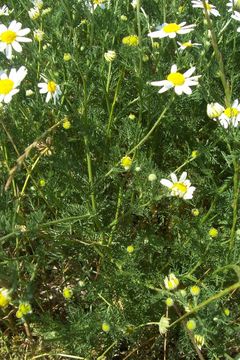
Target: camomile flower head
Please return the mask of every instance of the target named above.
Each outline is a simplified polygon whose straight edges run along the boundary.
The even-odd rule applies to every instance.
[[[240,0],[229,0],[229,2],[225,5],[229,8],[228,12],[231,12],[235,10],[236,9],[240,9]]]
[[[215,103],[211,103],[207,105],[207,114],[209,118],[214,119],[218,118],[222,113],[224,111],[224,107],[220,104],[216,102]]]
[[[177,288],[179,284],[179,280],[178,279],[175,275],[174,273],[170,273],[169,275],[165,277],[164,282],[164,284],[167,290],[173,290]]]
[[[11,301],[10,293],[8,289],[6,288],[0,288],[0,308],[4,308],[8,306]]]
[[[14,95],[19,92],[19,89],[17,88],[20,84],[27,74],[27,69],[23,66],[22,66],[17,70],[14,68],[10,70],[9,74],[8,76],[6,72],[0,72],[0,102],[9,103],[12,99],[13,95]]]
[[[186,34],[194,30],[195,24],[188,25],[184,25],[187,23],[185,22],[183,22],[179,24],[175,23],[165,23],[158,27],[157,26],[157,31],[152,32],[148,34],[149,37],[154,38],[165,38],[163,37],[175,38],[177,34],[183,35],[181,34]]]
[[[10,24],[8,28],[4,25],[0,23],[0,51],[5,53],[8,60],[12,58],[12,49],[13,49],[17,52],[22,52],[22,47],[19,42],[31,42],[32,40],[24,36],[26,35],[30,32],[29,28],[22,29],[22,24],[18,22],[14,19]]]
[[[37,7],[33,7],[35,8],[31,8],[28,12],[29,16],[31,20],[37,20],[35,19],[39,18],[40,14],[40,9]]]
[[[236,20],[239,21],[240,21],[240,12],[236,11],[234,11],[234,13],[231,17]],[[240,32],[240,27],[238,27],[237,30],[237,32]]]
[[[209,0],[206,0],[206,5],[208,14],[211,15],[211,14],[215,16],[220,16],[220,14],[214,5],[211,4],[207,1]],[[195,8],[199,8],[203,9],[204,12],[204,6],[202,0],[192,0],[191,2],[193,7]]]
[[[218,119],[220,123],[225,129],[230,125],[234,126],[232,127],[237,127],[239,122],[240,122],[240,105],[238,99],[236,99],[233,103],[231,107],[227,107],[221,114],[218,118]]]
[[[0,9],[0,16],[9,16],[9,8],[5,5],[3,5]]]
[[[90,11],[93,12],[96,8],[100,7],[101,9],[105,9],[106,7],[106,0],[87,0],[87,4],[86,4]]]
[[[200,349],[198,350],[201,350],[205,342],[205,340],[203,336],[199,334],[195,334],[194,337],[194,339],[198,348]]]
[[[202,44],[198,43],[192,43],[192,41],[190,40],[188,41],[183,43],[179,42],[176,43],[179,45],[179,49],[180,51],[184,51],[184,50],[189,48],[202,46]]]
[[[174,65],[171,68],[171,73],[168,75],[166,80],[156,81],[150,82],[151,85],[156,86],[160,86],[161,88],[158,93],[162,93],[169,90],[169,89],[174,88],[174,90],[177,95],[181,95],[184,93],[188,95],[192,94],[191,86],[195,86],[198,85],[198,78],[201,76],[191,76],[194,72],[195,71],[195,67],[190,68],[190,69],[183,74],[177,71],[177,67],[178,66]]]
[[[62,93],[58,84],[57,84],[52,80],[48,80],[44,78],[45,82],[39,83],[38,86],[41,89],[39,90],[41,94],[47,94],[45,102],[48,103],[52,98],[55,105],[59,97]]]
[[[183,172],[179,179],[179,181],[175,173],[171,173],[170,176],[172,181],[171,181],[167,179],[163,179],[159,182],[164,186],[168,187],[171,192],[171,196],[175,196],[181,198],[185,200],[192,199],[193,195],[193,191],[194,192],[196,188],[193,186],[191,186],[191,182],[187,178],[187,172]]]
[[[164,316],[162,316],[159,322],[159,331],[161,335],[163,334],[167,334],[165,333],[167,332],[170,325],[170,319],[168,317]]]

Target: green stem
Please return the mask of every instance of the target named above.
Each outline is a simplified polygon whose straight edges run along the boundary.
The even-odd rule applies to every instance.
[[[238,217],[238,208],[239,190],[240,192],[239,185],[239,181],[240,167],[238,161],[238,159],[234,157],[233,162],[234,169],[233,182],[233,219],[231,231],[230,240],[230,250],[232,250],[234,246],[235,242],[235,238],[236,228]]]
[[[183,315],[178,319],[169,326],[172,327],[190,315],[197,312],[204,307],[210,303],[235,290],[239,288],[240,288],[240,282],[238,282],[225,289],[210,297],[206,300],[201,303],[191,310]]]
[[[89,181],[91,188],[91,195],[90,195],[92,207],[93,213],[96,214],[96,204],[95,200],[93,179],[92,170],[91,154],[90,153],[88,141],[88,138],[85,134],[84,138],[84,142],[86,147],[86,155],[87,161],[88,175]]]
[[[174,97],[174,93],[168,104],[164,109],[157,120],[153,126],[145,136],[139,141],[137,145],[135,145],[132,149],[127,152],[126,156],[130,155],[133,153],[147,141],[156,128],[157,128],[165,114],[171,105],[173,101]],[[105,174],[104,178],[107,177],[114,171],[115,167],[113,167]],[[120,164],[120,160],[119,162],[114,166],[118,166]]]
[[[224,89],[226,106],[229,107],[231,104],[231,90],[228,82],[225,75],[224,65],[222,55],[218,47],[218,44],[216,35],[212,25],[212,22],[208,13],[207,5],[206,0],[202,0],[202,1],[204,8],[204,12],[208,27],[209,30],[211,34],[211,40],[215,55],[217,61],[219,66],[220,74],[221,81]]]

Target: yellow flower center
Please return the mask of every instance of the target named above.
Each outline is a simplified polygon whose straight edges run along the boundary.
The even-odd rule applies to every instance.
[[[212,5],[211,5],[207,3],[206,2],[206,7],[209,12],[212,8]]]
[[[15,41],[15,40],[17,36],[16,32],[15,32],[11,30],[7,30],[3,32],[2,32],[0,36],[0,40],[5,43],[10,44]]]
[[[185,83],[185,79],[183,75],[181,73],[177,72],[176,73],[172,73],[167,76],[167,80],[171,82],[174,86],[183,85]]]
[[[122,43],[125,45],[133,46],[137,46],[139,43],[138,36],[136,35],[131,35],[127,36],[122,39]]]
[[[104,3],[105,0],[93,0],[93,3],[99,5],[103,3]]]
[[[2,95],[6,95],[10,93],[14,86],[14,82],[12,80],[8,79],[4,79],[0,80],[0,94]]]
[[[182,46],[187,47],[192,47],[192,43],[188,42],[184,42],[186,43],[182,43]]]
[[[181,26],[175,23],[171,23],[166,25],[163,27],[163,30],[167,33],[177,32],[177,31],[181,29]]]
[[[47,85],[48,92],[54,93],[56,90],[57,85],[56,84],[54,81],[49,81]]]
[[[183,193],[186,193],[187,191],[187,186],[182,183],[178,182],[174,184],[171,189],[174,190],[178,190]]]
[[[236,117],[239,113],[239,110],[235,108],[234,108],[229,107],[225,109],[224,112],[225,115],[230,118]]]

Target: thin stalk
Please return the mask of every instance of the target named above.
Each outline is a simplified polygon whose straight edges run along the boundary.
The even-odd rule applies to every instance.
[[[170,327],[172,327],[189,316],[190,315],[197,312],[203,308],[207,305],[216,300],[239,288],[240,288],[240,282],[238,282],[234,284],[225,289],[210,297],[198,305],[194,308],[183,315],[178,319],[171,324]]]
[[[96,204],[94,190],[93,191],[94,185],[93,180],[92,167],[91,156],[89,148],[88,139],[87,135],[84,136],[84,141],[86,149],[87,168],[88,170],[88,177],[91,188],[91,195],[90,195],[92,207],[93,213],[96,214]]]
[[[130,155],[135,152],[135,150],[142,146],[149,138],[161,122],[162,119],[172,103],[174,98],[174,93],[169,102],[162,112],[157,120],[153,126],[145,136],[139,141],[137,145],[135,145],[132,149],[127,152],[126,156]],[[116,165],[117,167],[120,163],[120,160],[118,163],[105,174],[104,178],[107,177],[114,171]]]
[[[234,246],[235,242],[235,236],[237,223],[238,217],[238,203],[240,190],[239,187],[240,184],[239,183],[240,167],[238,161],[239,160],[235,157],[234,156],[233,163],[234,168],[233,183],[233,219],[230,237],[230,250],[232,250]]]
[[[211,42],[214,50],[215,56],[219,66],[220,76],[222,84],[224,89],[225,95],[225,103],[228,108],[231,104],[231,90],[228,82],[226,78],[223,60],[222,55],[218,47],[218,44],[216,35],[212,25],[212,22],[208,13],[206,0],[202,0],[202,1],[204,8],[204,12],[208,27],[209,30],[211,34]]]

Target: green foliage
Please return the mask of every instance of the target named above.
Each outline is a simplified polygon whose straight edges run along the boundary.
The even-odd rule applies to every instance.
[[[239,48],[240,36],[224,2],[215,4],[222,16],[211,18],[212,29],[217,37],[217,45],[223,59],[224,67],[213,48],[214,40],[202,10],[193,8],[190,1],[142,0],[135,9],[128,0],[111,0],[104,10],[100,6],[91,11],[87,1],[44,1],[38,19],[31,19],[28,12],[33,5],[29,0],[6,2],[12,11],[9,16],[1,16],[1,22],[8,26],[13,19],[21,22],[24,28],[30,28],[31,43],[24,43],[22,53],[15,52],[10,60],[1,52],[1,69],[6,72],[24,65],[27,69],[27,75],[9,104],[2,103],[0,118],[0,276],[1,354],[4,359],[42,358],[53,359],[73,357],[86,360],[163,359],[165,354],[167,359],[234,359],[240,352],[239,318],[240,254],[239,204],[240,150],[239,126],[225,128],[207,117],[207,103],[218,102],[227,109],[230,90],[231,103],[238,97],[240,80],[239,63]],[[191,95],[176,96],[173,89],[161,94],[150,82],[166,79],[174,63],[182,74],[194,65],[200,78]],[[170,179],[171,172],[179,176],[187,170],[187,177],[196,188],[190,200],[170,195],[171,191],[160,183],[160,179]],[[194,31],[176,38],[152,39],[146,35],[164,22],[196,24]],[[46,95],[39,92],[38,83],[44,82],[44,78],[59,85],[62,92],[55,104],[52,98],[47,104]],[[20,302],[30,302],[33,311],[18,320],[16,313]],[[165,335],[159,333],[159,322],[162,316],[170,317],[170,327]],[[173,273],[179,280],[179,286],[172,290],[166,286],[166,276]],[[179,51],[176,39],[182,42],[191,41],[202,45]],[[138,46],[123,45],[122,38],[138,34]],[[1,306],[3,288],[9,289],[9,306]],[[120,161],[126,154],[132,161],[130,168],[125,170]],[[191,332],[185,326],[189,318],[196,320],[197,328]],[[114,50],[117,57],[109,63],[103,55],[109,50]],[[200,350],[193,335],[204,336],[204,344]],[[200,294],[194,297],[189,290],[196,283],[200,288]],[[43,40],[37,41],[33,34],[38,29],[44,31]],[[74,292],[68,299],[62,295],[66,286]],[[210,237],[209,230],[213,227],[219,231],[217,237]],[[165,301],[170,296],[175,304],[167,309]],[[101,328],[105,321],[110,327],[108,332]],[[70,60],[64,61],[64,54],[70,53]],[[149,180],[149,174],[156,174],[156,180]],[[67,119],[70,123],[70,129],[63,125]],[[200,215],[194,216],[193,209],[198,209]],[[26,90],[33,90],[29,97]],[[228,85],[224,86],[224,75]]]

